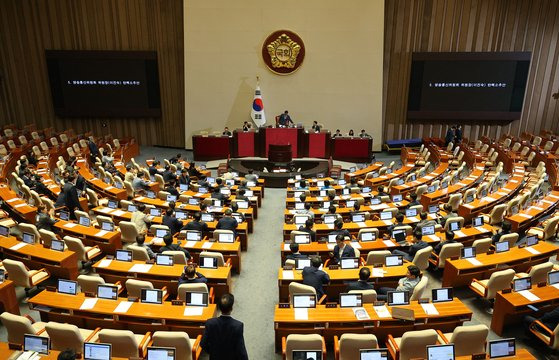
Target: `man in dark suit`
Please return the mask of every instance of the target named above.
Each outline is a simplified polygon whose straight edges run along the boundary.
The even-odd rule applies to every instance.
[[[205,325],[205,330],[200,344],[203,350],[209,354],[209,360],[221,360],[225,359],[232,360],[248,360],[248,355],[245,346],[243,334],[243,323],[234,319],[230,315],[232,311],[235,297],[231,294],[223,294],[218,302],[218,306],[221,312],[221,316],[217,318],[213,318],[208,320]]]
[[[299,252],[299,244],[295,243],[291,243],[289,246],[290,248],[291,254],[290,254],[286,256],[286,260],[294,260],[302,258],[307,258],[307,256],[300,253]]]
[[[199,231],[202,233],[202,237],[203,235],[208,233],[208,227],[206,223],[202,221],[201,220],[201,212],[195,212],[193,216],[193,221],[188,222],[181,230],[194,230]]]
[[[410,196],[410,201],[407,207],[408,209],[413,206],[420,205],[421,205],[419,201],[417,199],[417,194],[415,192],[411,192],[409,196]]]
[[[188,175],[188,171],[187,170],[183,168],[181,171],[181,174],[178,179],[179,183],[180,184],[184,184],[189,185],[190,181],[190,179]]]
[[[200,273],[195,271],[195,267],[192,265],[188,265],[184,267],[184,271],[183,272],[179,278],[178,283],[179,287],[181,284],[196,283],[207,283],[207,279],[204,275]]]
[[[541,317],[537,318],[531,315],[524,316],[523,320],[526,331],[527,331],[533,322],[537,320],[542,323],[542,324],[553,332],[555,328],[559,323],[559,306],[554,309],[542,315]],[[540,325],[535,324],[533,325],[541,329]]]
[[[447,145],[454,140],[455,136],[455,127],[453,126],[449,128],[448,129],[445,136],[445,146],[449,146]]]
[[[330,264],[338,264],[342,258],[355,257],[355,251],[351,245],[347,244],[344,240],[344,235],[340,234],[336,236],[336,245],[334,248],[333,252],[330,253]]]
[[[232,230],[234,233],[236,237],[236,229],[238,225],[238,223],[235,218],[232,217],[232,210],[230,209],[226,209],[224,213],[224,215],[218,222],[215,229]]]
[[[422,235],[421,231],[414,231],[412,240],[413,242],[408,251],[408,252],[403,251],[399,250],[395,250],[393,251],[393,255],[400,255],[404,256],[404,259],[408,261],[413,261],[414,258],[416,253],[420,250],[430,245],[426,242],[422,240]]]
[[[354,282],[350,282],[348,285],[347,291],[356,290],[370,290],[374,289],[373,285],[367,281],[370,277],[371,273],[369,268],[365,267],[362,267],[359,272],[359,280]]]
[[[288,110],[285,110],[284,113],[279,116],[278,125],[281,127],[288,127],[290,124],[293,125],[293,122],[288,113]]]
[[[176,218],[173,214],[173,210],[170,208],[168,208],[165,213],[165,214],[162,219],[162,224],[168,226],[171,232],[172,236],[178,232],[180,231],[183,226],[182,222]]]
[[[218,200],[223,201],[227,200],[227,196],[226,196],[220,192],[221,188],[219,187],[215,187],[211,195],[211,198],[214,199]]]
[[[154,176],[155,174],[159,174],[159,173],[157,166],[161,163],[159,162],[160,161],[154,160],[151,165],[151,166],[148,167],[148,169],[150,176]]]
[[[304,268],[302,272],[303,284],[311,286],[315,288],[317,292],[318,299],[320,299],[324,294],[323,284],[329,284],[330,280],[329,275],[323,271],[318,269],[322,263],[321,258],[317,256],[313,256],[311,259],[311,266]]]
[[[315,242],[316,240],[316,232],[312,229],[314,224],[313,220],[309,219],[307,219],[304,226],[301,225],[298,230],[298,231],[307,233],[309,234],[311,238],[311,242]]]
[[[434,251],[437,255],[439,255],[441,251],[443,246],[447,244],[456,243],[456,242],[454,239],[455,235],[453,231],[449,230],[445,232],[445,240],[440,242],[440,243],[435,246]]]
[[[163,240],[165,244],[166,245],[160,248],[160,253],[162,253],[165,251],[181,251],[185,254],[186,260],[191,259],[192,256],[190,254],[186,249],[181,247],[180,245],[176,244],[173,243],[173,237],[169,234],[168,234],[163,237]]]
[[[91,162],[95,162],[95,158],[98,157],[100,157],[99,149],[97,145],[93,140],[93,137],[90,137],[88,142],[88,146],[90,153],[90,158]]]
[[[164,178],[165,183],[168,183],[176,180],[176,175],[171,169],[169,165],[166,165],[164,170],[162,174],[163,180]]]
[[[75,185],[76,179],[73,175],[69,175],[65,184],[63,188],[64,196],[64,204],[70,212],[70,219],[76,219],[74,212],[76,210],[82,210],[81,206],[79,202],[79,199]]]
[[[347,229],[342,229],[343,227],[343,221],[344,220],[338,219],[334,222],[334,226],[335,230],[329,233],[329,235],[344,235],[342,236],[347,237],[351,238],[351,235]]]

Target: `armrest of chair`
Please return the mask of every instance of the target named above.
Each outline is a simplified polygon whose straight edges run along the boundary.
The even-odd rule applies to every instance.
[[[213,304],[214,302],[215,304],[215,298],[214,289],[215,288],[211,287],[209,289],[209,302]]]
[[[485,285],[479,280],[475,278],[473,278],[471,283],[475,283],[474,282],[478,284],[484,288],[484,294],[480,294],[480,295],[485,296],[487,293],[487,286]],[[472,290],[476,291],[473,289],[472,289]]]
[[[228,258],[226,262],[225,260],[224,266],[230,267],[232,266],[231,262],[231,258],[229,258],[229,260]]]
[[[400,358],[397,356],[399,353],[399,348],[395,340],[391,334],[388,334],[388,337],[386,343],[388,349],[390,353],[392,358],[395,359]]]
[[[161,300],[166,301],[169,296],[169,295],[168,291],[167,286],[163,286],[161,289],[163,294],[163,299]]]
[[[529,327],[530,332],[534,334],[537,337],[544,342],[547,342],[547,339],[543,336],[541,332],[536,329],[536,325],[540,327],[543,331],[549,335],[550,339],[549,338],[549,343],[546,344],[549,345],[553,344],[554,340],[554,335],[553,331],[546,326],[541,322],[539,320],[535,320]]]
[[[193,360],[198,360],[201,354],[202,349],[200,345],[202,337],[202,335],[198,335],[192,347],[192,356]]]
[[[436,330],[439,337],[443,340],[445,344],[449,344],[449,339],[446,338],[442,332],[443,331],[437,330]]]
[[[30,277],[30,282],[32,286],[35,286],[50,278],[50,272],[45,268],[40,268],[42,269],[35,270],[31,270],[29,271]],[[32,282],[32,277],[36,274],[41,272],[45,272],[49,275],[48,276],[40,280],[36,283]]]
[[[96,328],[95,328],[91,334],[85,339],[84,338],[84,342],[90,342],[90,340],[94,338],[101,329],[102,328],[98,327]]]
[[[339,352],[340,351],[339,346],[339,341],[338,336],[334,336],[334,350],[335,360],[339,360],[340,355]]]
[[[146,356],[147,348],[151,339],[152,332],[147,332],[144,336],[138,347],[138,351],[141,358],[142,356],[142,358]]]
[[[121,281],[117,281],[113,284],[118,287],[118,292],[119,296],[124,290],[124,286],[123,288]]]
[[[324,304],[327,299],[327,297],[328,296],[324,295],[319,299],[318,304]]]
[[[324,337],[321,338],[322,342],[322,348],[323,360],[326,360],[327,359],[326,354],[326,347]]]
[[[327,259],[324,263],[323,268],[325,268],[329,266],[330,260],[331,259]]]
[[[95,246],[90,247],[86,252],[87,259],[90,260],[93,258],[91,256],[90,258],[90,253],[93,252],[99,251],[99,254],[102,254],[102,252],[98,245],[93,245]]]
[[[282,337],[282,359],[285,360],[286,360],[286,337]]]

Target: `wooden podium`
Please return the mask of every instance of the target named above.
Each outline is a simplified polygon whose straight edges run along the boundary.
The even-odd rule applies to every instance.
[[[292,148],[290,144],[286,145],[279,145],[269,144],[268,151],[268,161],[275,164],[286,164],[292,162]]]

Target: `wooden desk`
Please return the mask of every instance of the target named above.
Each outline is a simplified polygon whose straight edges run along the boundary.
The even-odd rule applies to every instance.
[[[351,220],[351,214],[355,212],[368,212],[372,214],[378,214],[386,209],[391,208],[398,208],[402,210],[406,208],[409,203],[407,200],[402,200],[404,201],[395,203],[393,202],[377,204],[378,205],[361,205],[358,211],[353,207],[336,207],[336,214],[341,215],[344,220]],[[292,221],[294,216],[296,215],[299,210],[291,209],[284,209],[284,218],[285,222]],[[319,208],[312,208],[311,206],[311,210],[315,215],[315,222],[318,222],[323,214],[327,213],[327,209]]]
[[[18,315],[20,314],[19,305],[18,301],[16,297],[15,288],[15,284],[10,280],[4,280],[0,285],[0,303],[1,307],[0,310],[1,312],[6,311]]]
[[[450,196],[455,193],[462,193],[466,190],[472,187],[482,180],[485,170],[483,166],[477,166],[470,174],[469,176],[461,180],[457,183],[453,185],[449,185],[447,188],[441,189],[431,193],[426,193],[422,194],[420,201],[424,208],[424,209],[428,209],[428,205],[446,202]]]
[[[441,162],[433,171],[428,174],[414,181],[391,187],[390,194],[402,194],[404,195],[413,191],[421,185],[426,185],[442,177],[445,172],[449,166],[449,162]]]
[[[0,342],[0,358],[3,359],[9,359],[7,360],[13,359],[12,356],[16,356],[16,355],[21,353],[17,351],[9,349],[8,343]],[[39,358],[42,360],[57,360],[58,356],[60,353],[60,351],[54,350],[50,350],[48,355],[42,356]],[[113,360],[127,360],[126,358],[112,357],[110,358]]]
[[[185,306],[176,306],[167,301],[162,304],[149,304],[137,302],[133,303],[126,313],[114,313],[120,302],[128,300],[120,297],[118,300],[98,299],[92,309],[81,309],[82,305],[87,298],[84,293],[79,293],[75,296],[56,292],[42,291],[28,301],[31,309],[40,312],[41,320],[45,322],[50,321],[73,324],[81,328],[95,329],[97,327],[119,329],[127,329],[137,333],[144,333],[150,331],[184,331],[194,338],[203,333],[205,322],[216,315],[216,304],[210,304],[206,307],[202,307],[203,311],[201,315],[184,316]]]
[[[500,357],[499,360],[509,360],[513,359],[518,360],[536,360],[537,358],[532,355],[527,349],[520,349],[517,347],[515,356]],[[454,359],[458,360],[471,360],[472,356],[459,356]],[[490,359],[488,354],[487,353],[486,358],[486,359]]]
[[[37,212],[37,208],[33,206],[28,205],[24,199],[19,198],[17,194],[4,184],[0,184],[0,199],[4,202],[7,207],[7,210],[21,219],[29,223],[34,224]]]
[[[352,178],[359,179],[363,179],[366,177],[367,173],[377,171],[382,167],[386,165],[382,162],[376,162],[364,168],[360,169],[359,169],[353,172],[348,172],[344,174],[344,177],[347,183],[351,183],[350,182]]]
[[[108,232],[91,226],[87,227],[69,221],[59,220],[54,226],[60,230],[62,237],[66,235],[72,236],[81,239],[84,245],[91,246],[98,245],[103,253],[114,254],[116,250],[122,248],[120,232],[116,231]]]
[[[466,286],[470,284],[473,278],[480,279],[488,279],[493,272],[508,268],[512,268],[517,272],[524,272],[533,265],[545,262],[552,256],[559,253],[559,247],[549,243],[544,242],[540,242],[536,245],[529,247],[539,252],[539,254],[534,254],[525,248],[513,247],[508,252],[489,254],[477,254],[476,259],[481,262],[481,265],[474,265],[467,259],[447,260],[444,268],[442,284],[443,287],[452,287]]]
[[[93,269],[107,281],[113,283],[120,280],[123,284],[130,278],[152,282],[155,288],[161,288],[167,285],[168,292],[172,295],[177,295],[178,280],[184,269],[184,265],[180,264],[176,264],[172,266],[164,266],[153,264],[145,264],[145,262],[137,261],[127,262],[112,260],[108,266],[102,267],[102,262],[105,258],[94,264]],[[217,269],[206,269],[196,268],[196,270],[204,275],[208,280],[208,287],[213,287],[217,298],[226,293],[230,293],[231,281],[231,267],[224,266]],[[149,270],[145,272],[132,267],[136,265],[145,265],[149,266]]]
[[[390,180],[397,178],[404,178],[415,168],[415,164],[413,162],[409,162],[403,161],[403,166],[389,174],[382,175],[376,178],[370,178],[365,180],[365,186],[371,186],[371,187],[389,184]]]
[[[346,292],[348,282],[359,280],[359,272],[360,268],[356,269],[341,269],[331,270],[325,267],[324,271],[330,276],[330,284],[324,285],[324,289],[329,301],[335,300],[339,298],[339,294]],[[368,280],[374,284],[375,290],[383,286],[396,287],[399,279],[406,276],[407,271],[407,267],[413,263],[405,262],[402,266],[375,268],[371,266],[367,266],[371,271],[371,278]],[[294,281],[299,283],[303,283],[302,270],[285,270],[279,268],[278,278],[279,296],[279,302],[289,302],[289,284]],[[377,271],[382,271],[382,276],[376,274]]]
[[[506,219],[512,224],[512,231],[517,232],[525,230],[541,218],[554,212],[559,204],[559,191],[552,191],[551,193],[535,203],[532,203],[529,207],[524,210],[520,211],[516,214],[511,216],[507,216]]]
[[[388,334],[398,337],[402,336],[404,332],[413,330],[434,329],[446,332],[452,332],[455,327],[461,325],[466,321],[471,320],[472,311],[456,297],[453,301],[434,304],[439,315],[427,315],[420,304],[416,301],[412,301],[410,305],[401,307],[414,310],[416,321],[403,321],[391,318],[380,318],[371,304],[365,304],[364,308],[369,315],[370,320],[357,320],[352,308],[327,308],[323,305],[319,305],[315,308],[308,309],[308,320],[295,319],[295,312],[293,308],[280,308],[276,305],[274,317],[275,341],[276,351],[281,351],[281,338],[292,333],[305,334],[319,334],[323,336],[326,342],[331,343],[335,335],[340,336],[344,333],[369,333],[377,335],[380,345],[384,343]],[[389,312],[393,311],[391,307],[387,307]]]
[[[494,206],[507,201],[515,195],[521,189],[525,174],[525,168],[519,165],[514,167],[513,172],[507,183],[497,191],[481,199],[476,199],[472,202],[467,204],[461,204],[458,209],[458,215],[464,217],[465,221],[468,222],[474,217],[481,213],[489,213]]]
[[[76,163],[79,168],[79,173],[86,181],[88,185],[95,189],[95,191],[102,194],[107,197],[114,198],[119,200],[123,200],[127,198],[127,194],[125,189],[119,189],[111,185],[104,182],[100,179],[96,178],[90,171],[88,167],[85,159],[79,159]]]
[[[503,336],[506,327],[520,323],[525,315],[533,315],[535,312],[526,306],[531,305],[537,307],[542,313],[555,309],[559,304],[559,289],[551,284],[543,287],[538,287],[534,283],[530,292],[537,296],[540,300],[531,301],[517,292],[513,292],[505,294],[498,292],[496,296],[493,315],[491,322],[491,328],[498,336]]]
[[[364,202],[368,203],[370,198],[374,196],[377,193],[375,192],[371,193],[352,193],[354,194],[335,196],[333,201],[338,203],[340,205],[345,205],[346,201],[348,201],[360,199],[364,199]],[[329,201],[329,197],[306,197],[305,202],[310,202],[314,206],[318,207],[323,201]],[[300,201],[300,198],[290,197],[286,197],[286,209],[295,209],[295,203]]]
[[[28,268],[37,270],[45,267],[52,275],[66,279],[76,280],[78,275],[78,262],[76,254],[72,251],[66,250],[62,252],[44,248],[42,244],[26,244],[11,236],[5,237],[0,236],[0,252],[7,258],[23,262]],[[19,248],[13,249],[14,246]],[[21,244],[25,244],[22,248]]]

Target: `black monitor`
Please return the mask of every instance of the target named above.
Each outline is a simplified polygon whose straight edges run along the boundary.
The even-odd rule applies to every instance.
[[[146,193],[146,197],[150,198],[151,199],[155,199],[156,197],[156,195],[154,191],[147,190]]]
[[[357,307],[361,307],[362,305],[362,294],[360,293],[341,293],[340,296],[340,306],[341,308],[350,307],[350,308]]]
[[[404,229],[396,229],[398,230],[393,230],[392,235],[392,236],[396,241],[400,243],[405,242],[406,238],[406,230]]]
[[[474,195],[472,194],[468,194],[470,195],[467,195],[465,200],[464,203],[470,203],[474,201]]]
[[[115,256],[116,260],[130,262],[132,261],[132,251],[130,250],[116,250],[116,254]]]
[[[429,226],[425,226],[421,228],[422,234],[423,235],[434,235],[435,233],[435,225],[431,225]]]
[[[427,345],[427,360],[455,360],[455,355],[454,344],[445,344],[441,345]]]
[[[110,360],[112,355],[112,349],[111,344],[105,343],[94,343],[84,342],[84,348],[83,352],[84,356],[84,360]]]
[[[417,216],[417,209],[415,208],[409,208],[411,209],[406,209],[405,214],[406,217],[413,217]]]
[[[387,301],[389,306],[406,305],[408,305],[410,300],[409,299],[409,291],[388,291],[387,296]]]
[[[235,240],[234,235],[233,233],[219,233],[218,236],[218,242],[223,243],[234,243]]]
[[[310,267],[311,265],[311,260],[308,258],[296,258],[295,261],[296,266],[296,270],[301,270],[305,268],[306,267]]]
[[[505,252],[509,250],[509,245],[508,241],[500,241],[495,244],[496,252],[496,253]]]
[[[118,204],[117,200],[114,200],[112,199],[108,201],[107,207],[111,209],[116,209],[118,208]]]
[[[141,289],[141,297],[140,301],[143,303],[156,304],[162,304],[163,300],[163,291],[159,289],[151,289],[143,288],[145,289]]]
[[[292,355],[292,360],[320,360],[323,358],[322,351],[320,350],[293,350]]]
[[[385,257],[385,265],[388,267],[396,266],[400,266],[403,265],[403,256],[399,255],[390,255]]]
[[[396,194],[392,196],[392,201],[395,202],[401,202],[403,199],[403,195],[401,194]]]
[[[6,274],[4,269],[0,269],[0,283],[4,282]]]
[[[359,239],[363,242],[374,241],[376,240],[376,233],[372,231],[367,231],[369,232],[362,232],[361,235],[361,239]]]
[[[101,229],[105,231],[111,232],[114,231],[114,223],[110,222],[101,222]]]
[[[465,247],[461,249],[461,258],[465,259],[470,258],[475,258],[476,254],[476,248],[474,247]]]
[[[389,353],[387,348],[380,348],[378,349],[363,349],[359,350],[360,357],[359,360],[388,360],[389,358]]]
[[[162,211],[161,210],[160,208],[150,208],[150,214],[151,216],[155,216],[156,217],[161,216]]]
[[[364,213],[356,213],[352,214],[352,222],[356,222],[354,223],[360,222],[364,222],[366,219],[366,217]]]
[[[449,229],[452,231],[459,231],[461,228],[460,222],[456,221],[454,221],[449,223]]]
[[[328,243],[331,243],[332,244],[337,242],[336,238],[337,236],[337,234],[329,234],[328,237]]]
[[[69,212],[67,211],[60,211],[59,214],[60,219],[65,221],[69,221],[70,215],[69,217]]]
[[[311,240],[310,234],[297,234],[295,235],[294,236],[294,242],[298,244],[310,244]]]
[[[435,213],[435,214],[439,212],[439,206],[437,205],[429,205],[428,209],[428,213],[432,214]]]
[[[293,307],[296,308],[315,308],[316,306],[316,295],[306,294],[293,294],[292,297]]]
[[[539,241],[538,236],[536,235],[526,236],[526,246],[531,246],[536,245]]]
[[[362,193],[369,193],[371,192],[371,188],[369,187],[363,187],[362,189]]]
[[[156,229],[155,233],[155,237],[159,238],[163,238],[164,237],[168,234],[170,234],[170,231],[167,229]]]
[[[186,240],[189,241],[201,241],[202,237],[202,233],[200,231],[192,230],[186,230]]]
[[[515,338],[509,338],[507,339],[503,339],[499,340],[489,341],[488,346],[488,351],[490,359],[510,356],[514,356],[516,353]]]
[[[216,269],[218,268],[217,259],[218,258],[212,257],[200,256],[199,261],[200,262],[199,267],[201,268]]]
[[[27,244],[35,244],[35,234],[24,232],[22,236],[22,241]]]
[[[213,222],[214,220],[214,216],[212,214],[208,213],[202,213],[201,220],[205,222]]]
[[[97,297],[102,299],[106,299],[115,300],[118,298],[118,288],[117,286],[107,285],[98,285],[97,290]]]
[[[480,227],[484,225],[484,221],[482,216],[478,216],[480,217],[475,217],[472,221],[472,226],[475,227]]]
[[[334,223],[338,218],[339,217],[335,214],[325,214],[324,217],[324,223],[327,224],[334,224]],[[303,223],[304,224],[308,218],[307,216],[305,220]]]
[[[133,212],[137,211],[137,207],[134,205],[130,204],[129,206],[128,204],[127,211],[129,212]]]
[[[382,202],[380,198],[374,197],[376,198],[372,198],[370,201],[371,205],[377,205],[382,203],[380,202]]]
[[[189,306],[202,306],[207,307],[209,302],[209,297],[208,293],[204,292],[187,292],[186,295],[186,305]]]
[[[559,283],[559,270],[557,271],[550,271],[548,274],[548,285],[551,285]]]
[[[531,277],[523,277],[521,278],[517,278],[513,279],[513,290],[516,292],[527,290],[531,289],[532,286],[531,281]]]
[[[57,291],[60,293],[75,295],[77,294],[77,285],[78,285],[76,281],[62,279],[58,279]]]
[[[163,347],[157,347],[149,346],[151,347],[147,347],[147,353],[146,360],[175,360],[176,356],[175,354],[176,350],[175,348]]]
[[[157,265],[168,266],[173,266],[174,263],[173,259],[173,255],[163,254],[156,254],[156,263]]]
[[[445,302],[452,301],[453,299],[453,288],[449,287],[446,287],[442,288],[432,289],[432,301],[433,303],[440,302]]]
[[[0,236],[7,237],[9,236],[9,228],[5,226],[1,225],[0,226]]]
[[[380,213],[380,219],[383,220],[391,220],[393,217],[393,213],[389,211],[385,211]]]
[[[89,227],[91,225],[91,221],[90,218],[84,216],[80,216],[82,217],[79,217],[79,224],[83,226]]]
[[[345,257],[340,259],[340,265],[341,269],[355,269],[359,268],[359,258],[355,257]]]
[[[449,184],[448,181],[442,181],[441,184],[440,188],[441,187],[443,189],[447,188]]]
[[[24,338],[23,351],[29,351],[36,352],[43,355],[48,355],[50,346],[50,339],[47,337],[37,336],[39,335],[24,334]]]

